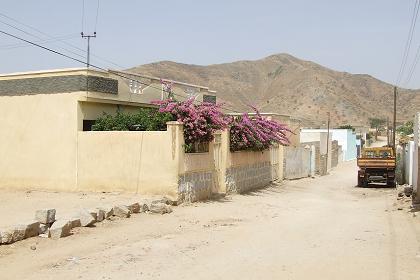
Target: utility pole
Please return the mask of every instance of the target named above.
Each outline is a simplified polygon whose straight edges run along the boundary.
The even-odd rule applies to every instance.
[[[387,117],[387,125],[386,129],[387,137],[387,145],[389,148],[390,144],[390,142],[389,135],[390,137],[389,132],[389,117]]]
[[[393,129],[392,133],[393,133],[392,139],[393,143],[394,155],[396,155],[396,112],[397,92],[397,88],[398,87],[394,86],[394,104],[393,121]]]
[[[330,127],[330,112],[327,112],[328,119],[327,122],[327,145],[326,149],[327,147],[326,156],[326,175],[328,172],[328,160],[329,156],[328,158],[329,150],[329,143]]]
[[[82,38],[87,38],[88,43],[87,46],[87,61],[86,65],[88,69],[90,66],[90,39],[92,38],[96,38],[96,32],[93,33],[93,35],[85,35],[82,31],[81,34]]]

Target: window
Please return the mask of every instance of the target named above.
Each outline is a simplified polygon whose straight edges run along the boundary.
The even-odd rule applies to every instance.
[[[90,131],[92,130],[92,126],[94,125],[96,121],[94,120],[83,120],[83,131]]]

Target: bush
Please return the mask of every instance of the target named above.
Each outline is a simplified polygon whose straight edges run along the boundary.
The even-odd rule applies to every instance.
[[[267,149],[272,145],[276,143],[282,145],[287,145],[290,143],[286,134],[286,132],[291,132],[286,126],[275,121],[265,118],[254,108],[256,115],[251,117],[246,113],[239,117],[233,118],[230,125],[230,147],[231,151],[248,150],[261,151]]]
[[[117,112],[116,116],[107,113],[103,113],[103,116],[97,119],[95,123],[92,127],[92,130],[99,131],[127,131],[131,130],[146,131],[162,131],[166,130],[166,122],[174,120],[173,116],[171,114],[159,112],[156,108],[140,108],[137,113],[133,114],[123,113],[125,112]]]
[[[170,99],[162,101],[155,101],[154,104],[158,104],[160,107],[159,112],[164,113],[170,113],[173,117],[173,118],[184,124],[184,130],[185,148],[186,152],[194,152],[197,143],[204,143],[212,141],[214,137],[214,133],[219,130],[223,130],[227,127],[229,120],[220,110],[220,106],[212,103],[208,103],[194,104],[194,99],[191,98],[185,101],[177,101]]]

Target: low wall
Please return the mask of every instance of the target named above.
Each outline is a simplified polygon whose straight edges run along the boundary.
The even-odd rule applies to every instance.
[[[242,193],[264,187],[270,184],[272,177],[272,169],[270,159],[270,153],[267,149],[267,151],[258,152],[250,151],[228,152],[229,156],[228,165],[226,169],[225,177],[226,193]]]
[[[194,202],[196,201],[209,199],[211,197],[215,182],[214,175],[214,165],[212,144],[210,146],[210,151],[206,153],[185,153],[181,165],[178,184],[178,193],[180,201]]]
[[[310,176],[311,172],[311,153],[310,149],[307,149],[303,147],[285,147],[284,166],[284,173],[285,179],[297,179],[306,177]]]
[[[79,190],[94,191],[119,191],[149,194],[164,194],[177,199],[178,192],[178,179],[180,152],[182,133],[182,126],[168,126],[168,131],[129,132],[125,131],[100,131],[78,132],[77,175],[77,185]]]

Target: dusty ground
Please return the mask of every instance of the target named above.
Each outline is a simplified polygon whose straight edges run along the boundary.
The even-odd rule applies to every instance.
[[[414,217],[409,211],[408,202],[396,201],[396,190],[374,188],[366,189],[356,188],[356,166],[354,162],[343,164],[328,176],[288,182],[283,185],[242,196],[238,195],[222,200],[177,207],[173,214],[160,216],[138,215],[133,218],[103,223],[96,228],[83,228],[73,236],[56,241],[38,238],[29,239],[9,246],[0,246],[0,279],[209,279],[403,279],[420,279],[420,216]],[[34,244],[38,247],[35,251],[29,248]]]

